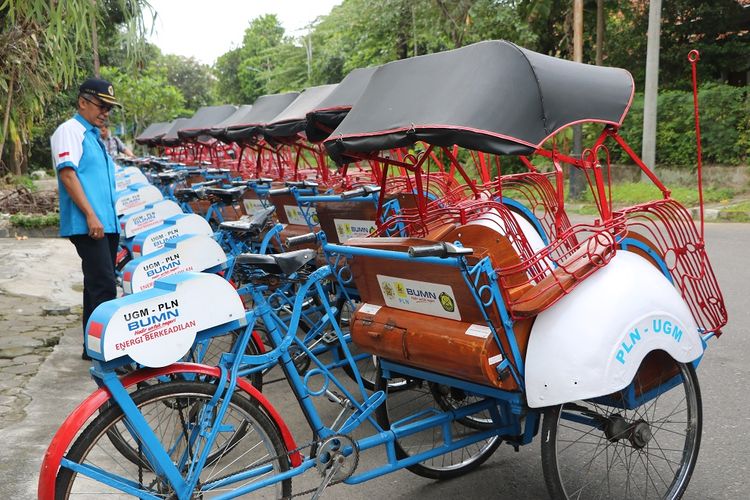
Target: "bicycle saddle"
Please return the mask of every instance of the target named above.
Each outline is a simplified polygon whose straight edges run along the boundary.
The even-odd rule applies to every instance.
[[[160,179],[169,181],[171,180],[175,180],[183,178],[187,175],[184,171],[175,171],[170,171],[160,172],[156,175]]]
[[[256,212],[252,217],[245,217],[235,221],[228,221],[220,223],[220,229],[228,230],[236,232],[243,232],[257,234],[261,232],[266,226],[275,210],[275,207],[269,207]]]
[[[169,168],[169,161],[165,159],[151,159],[148,166],[156,170],[163,170]]]
[[[192,201],[198,200],[202,198],[202,194],[201,190],[195,190],[191,188],[180,188],[175,190],[174,195],[178,200],[187,202]]]
[[[294,251],[277,254],[260,254],[244,253],[237,256],[236,263],[245,266],[249,266],[260,269],[267,273],[279,275],[280,274],[289,275],[298,271],[316,257],[316,251],[311,249],[302,249]]]
[[[207,194],[214,196],[218,198],[223,202],[229,204],[241,198],[247,188],[240,186],[225,189],[221,188],[207,188],[206,191]]]

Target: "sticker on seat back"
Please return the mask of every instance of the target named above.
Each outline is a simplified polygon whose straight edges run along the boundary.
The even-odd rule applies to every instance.
[[[334,221],[337,235],[340,243],[345,243],[348,239],[358,237],[368,237],[371,233],[375,231],[376,227],[375,221],[348,219],[340,219],[334,218]]]
[[[257,212],[265,208],[262,201],[259,199],[250,198],[246,198],[242,200],[245,210],[248,215],[252,215]]]
[[[388,306],[408,311],[457,320],[461,320],[460,312],[452,288],[448,285],[425,282],[381,275],[377,275],[378,282],[385,302]]]

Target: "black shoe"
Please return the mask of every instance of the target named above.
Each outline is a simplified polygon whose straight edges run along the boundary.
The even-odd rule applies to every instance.
[[[92,359],[87,353],[86,348],[84,347],[82,352],[81,359],[87,361],[91,361]]]

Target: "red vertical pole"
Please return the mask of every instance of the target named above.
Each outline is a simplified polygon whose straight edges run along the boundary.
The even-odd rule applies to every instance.
[[[697,80],[697,63],[700,58],[700,53],[696,50],[691,50],[688,55],[688,59],[691,64],[692,74],[693,95],[694,107],[694,115],[696,132],[697,154],[697,177],[700,208],[700,229],[701,241],[704,241],[704,206],[702,182],[702,153],[700,127],[698,97]]]

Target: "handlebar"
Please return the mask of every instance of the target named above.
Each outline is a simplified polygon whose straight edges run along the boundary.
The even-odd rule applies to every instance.
[[[285,194],[291,193],[291,189],[288,187],[284,187],[286,188],[282,188],[272,189],[267,192],[269,196]]]
[[[381,188],[378,186],[364,186],[351,190],[342,192],[339,196],[343,199],[347,199],[370,194],[380,192]]]
[[[290,187],[307,188],[316,187],[319,185],[315,182],[310,181],[306,180],[302,180],[304,181],[285,181],[285,186]]]
[[[472,248],[460,247],[450,243],[444,242],[440,242],[432,245],[425,245],[409,247],[408,252],[411,257],[435,257],[444,258],[466,255],[470,255],[474,252]]]
[[[314,242],[317,240],[317,233],[311,232],[303,235],[287,238],[286,243],[286,247],[288,248]]]
[[[197,183],[192,187],[196,187],[201,188],[213,186],[221,184],[221,181],[217,179],[213,180],[207,181],[201,183]]]

